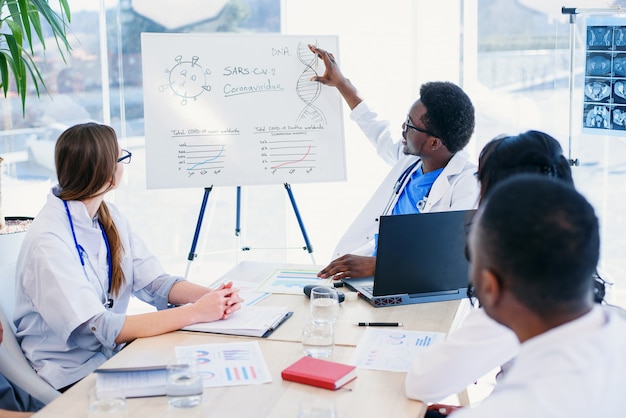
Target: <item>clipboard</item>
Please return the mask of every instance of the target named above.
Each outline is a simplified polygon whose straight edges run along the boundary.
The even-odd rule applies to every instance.
[[[261,337],[262,338],[266,338],[270,335],[288,319],[293,315],[293,311],[289,311],[278,321],[269,328]]]
[[[193,324],[182,328],[182,330],[220,334],[266,338],[293,314],[286,306],[244,306],[227,319],[210,322]]]

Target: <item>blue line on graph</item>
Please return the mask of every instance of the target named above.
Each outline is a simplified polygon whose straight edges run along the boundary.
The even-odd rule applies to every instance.
[[[230,370],[231,369],[227,368],[226,367],[225,372],[226,370],[227,380],[231,381],[232,379],[231,375]]]
[[[242,367],[242,371],[244,379],[244,380],[248,380],[248,375],[247,371],[245,367]]]
[[[215,160],[221,156],[224,150],[225,146],[222,146],[222,148],[215,157],[213,157],[209,159],[207,159],[199,163],[195,164],[191,167],[186,170],[192,170],[201,165]]]
[[[237,349],[234,349],[230,350],[224,350],[223,353],[223,358],[226,360],[245,360],[250,358],[250,354],[248,350]]]

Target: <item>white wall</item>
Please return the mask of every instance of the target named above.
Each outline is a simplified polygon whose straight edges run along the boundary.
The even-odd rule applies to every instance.
[[[283,7],[284,34],[312,34],[335,35],[339,36],[339,60],[344,74],[349,77],[364,98],[389,120],[400,138],[402,123],[410,106],[418,97],[420,84],[427,81],[442,80],[458,82],[460,70],[460,1],[456,0],[396,0],[388,2],[320,0],[315,2],[303,2],[299,0],[284,0]],[[294,193],[303,213],[303,219],[310,234],[318,264],[327,262],[336,242],[376,188],[389,169],[376,155],[374,149],[349,117],[349,108],[344,106],[348,182],[294,186]]]

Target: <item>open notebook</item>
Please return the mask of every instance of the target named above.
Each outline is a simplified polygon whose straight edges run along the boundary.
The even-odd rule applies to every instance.
[[[227,319],[210,322],[193,324],[182,328],[183,330],[225,334],[246,336],[263,337],[267,337],[279,326],[292,315],[286,306],[242,306],[242,308],[234,313]]]
[[[466,296],[468,281],[468,262],[465,256],[466,232],[476,210],[468,210],[404,215],[382,216],[380,222],[375,277],[342,280],[347,287],[359,293],[361,297],[377,307],[459,299]]]

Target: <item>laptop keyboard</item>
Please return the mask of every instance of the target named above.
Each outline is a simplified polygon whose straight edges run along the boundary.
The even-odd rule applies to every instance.
[[[373,295],[373,285],[369,285],[371,286],[362,286],[362,288],[363,290],[368,292]]]

